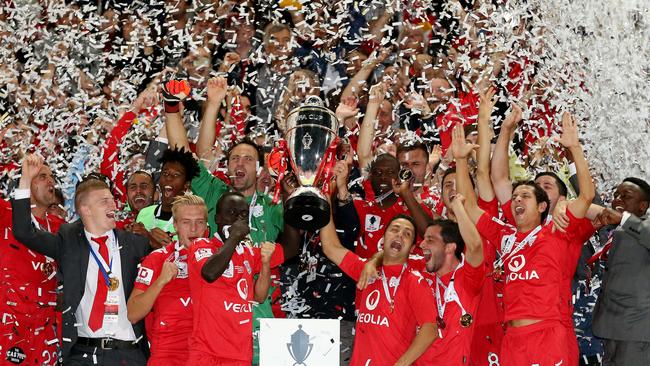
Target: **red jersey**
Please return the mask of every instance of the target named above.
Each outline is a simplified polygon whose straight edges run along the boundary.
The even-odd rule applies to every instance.
[[[12,211],[10,203],[0,199],[0,308],[10,313],[24,314],[32,317],[43,313],[42,308],[47,307],[53,308],[56,304],[56,290],[57,282],[55,277],[56,267],[54,260],[29,249],[15,239],[12,232]],[[38,219],[32,216],[40,229],[54,233],[58,231],[64,220],[55,215],[46,215],[46,219]]]
[[[418,360],[414,365],[427,365],[436,364],[453,366],[454,365],[467,365],[469,361],[471,344],[477,318],[477,313],[481,292],[486,276],[486,266],[485,262],[477,267],[464,263],[453,271],[441,277],[435,276],[427,280],[438,305],[438,311],[444,321],[444,329],[438,329],[442,337],[436,340]],[[462,314],[461,304],[466,313],[471,315],[473,320],[469,327],[463,327],[460,322]],[[449,288],[453,278],[453,288]]]
[[[419,272],[407,266],[396,265],[382,267],[388,281],[380,280],[371,281],[361,295],[361,302],[357,304],[359,314],[357,319],[355,345],[350,366],[381,365],[393,365],[407,350],[416,335],[417,327],[427,323],[435,323],[437,313],[434,298],[424,279]],[[366,263],[358,256],[349,251],[344,258],[340,265],[340,269],[357,282]],[[389,298],[394,301],[392,310]],[[385,288],[389,291],[387,295]]]
[[[468,93],[460,92],[458,98],[453,98],[447,105],[447,109],[445,113],[438,114],[436,121],[436,127],[438,128],[442,147],[442,154],[444,155],[451,144],[453,127],[458,123],[462,123],[465,126],[470,125],[476,122],[478,115],[479,96],[473,92]]]
[[[571,230],[571,240],[569,244],[569,248],[566,254],[566,258],[567,262],[565,268],[563,279],[563,287],[562,302],[564,306],[561,309],[563,314],[562,321],[565,326],[572,328],[574,327],[573,318],[573,296],[571,284],[574,276],[584,243],[588,241],[591,236],[597,231],[590,220],[585,218],[577,219],[567,208],[567,215],[572,224],[567,230]]]
[[[227,268],[216,281],[209,283],[201,276],[201,270],[206,261],[224,245],[217,237],[209,239],[199,239],[192,244],[188,259],[190,290],[191,291],[194,317],[192,335],[190,339],[190,355],[204,354],[232,360],[252,361],[253,354],[252,331],[252,305],[254,294],[254,275],[260,272],[262,266],[260,248],[254,248],[241,243],[237,245]],[[271,260],[271,268],[279,265],[285,260],[281,245],[277,245]]]
[[[504,256],[503,268],[505,275],[504,299],[505,313],[505,321],[522,319],[561,320],[561,299],[564,283],[563,279],[566,268],[566,253],[574,239],[573,231],[576,224],[576,219],[571,221],[566,233],[557,232],[551,233],[551,225],[540,226],[532,231],[524,233],[517,232],[513,226],[507,225],[487,214],[483,214],[477,224],[477,228],[482,236],[493,243],[499,243],[500,249]],[[513,248],[504,253],[504,248],[509,247]],[[524,241],[526,245],[519,245]]]
[[[183,247],[177,247],[177,242],[154,251],[142,260],[134,288],[145,292],[158,278],[165,262],[175,262],[178,268],[178,273],[175,279],[166,284],[160,292],[154,303],[150,315],[151,319],[146,322],[147,328],[147,335],[151,345],[152,359],[160,357],[177,360],[184,365],[189,355],[188,342],[192,329],[192,308],[190,304],[190,289],[189,285],[187,261],[188,250]]]
[[[362,258],[369,258],[382,249],[383,243],[381,240],[384,234],[387,224],[395,215],[402,214],[410,215],[410,212],[403,200],[399,197],[393,205],[383,210],[376,202],[357,199],[353,201],[360,223],[359,237],[354,252]],[[421,207],[431,216],[431,211],[424,203],[420,203]]]

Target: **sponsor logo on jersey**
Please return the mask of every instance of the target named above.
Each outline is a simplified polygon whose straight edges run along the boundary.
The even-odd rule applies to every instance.
[[[152,269],[142,266],[140,266],[136,280],[136,282],[141,283],[146,285],[150,285],[154,273]]]
[[[194,254],[195,255],[195,259],[197,262],[203,259],[211,257],[213,254],[213,250],[210,248],[198,248]]]
[[[389,327],[389,323],[387,317],[379,315],[367,313],[361,313],[360,311],[358,318],[357,317],[357,322],[363,324],[370,324],[382,326]]]
[[[510,282],[520,280],[527,280],[538,279],[539,281],[539,276],[535,270],[529,271],[530,270],[522,271],[526,264],[526,260],[525,256],[520,254],[512,257],[508,263],[508,268],[510,272],[507,278],[507,282]]]
[[[373,290],[366,298],[366,305],[367,309],[371,311],[375,310],[380,300],[380,298],[381,294],[380,294],[379,290]]]

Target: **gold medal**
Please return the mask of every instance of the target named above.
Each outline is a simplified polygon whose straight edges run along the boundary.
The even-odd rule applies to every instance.
[[[390,306],[390,313],[393,313],[394,311],[394,301],[391,301]]]
[[[119,280],[115,277],[109,277],[109,286],[108,286],[110,291],[115,291],[118,289],[119,285]]]
[[[409,180],[413,175],[412,171],[411,170],[407,168],[404,168],[399,171],[398,175],[400,179],[400,180],[405,181]]]
[[[468,327],[472,324],[473,320],[472,316],[468,313],[464,313],[460,318],[460,323],[464,328]]]
[[[43,263],[41,268],[42,272],[45,276],[45,277],[49,277],[54,271],[54,267],[52,263],[53,262],[46,262],[44,263]]]

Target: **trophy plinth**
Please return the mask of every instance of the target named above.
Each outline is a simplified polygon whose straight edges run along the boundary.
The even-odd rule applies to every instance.
[[[285,204],[285,219],[289,225],[309,231],[315,231],[327,225],[330,219],[330,206],[326,199],[319,190],[311,187],[298,187]]]

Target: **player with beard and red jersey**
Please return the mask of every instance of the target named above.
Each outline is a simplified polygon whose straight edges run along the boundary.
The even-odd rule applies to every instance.
[[[355,345],[350,366],[379,365],[410,365],[420,357],[437,337],[437,328],[435,321],[437,314],[433,297],[424,279],[419,272],[409,267],[407,263],[408,256],[416,237],[414,220],[405,215],[396,215],[387,224],[383,239],[383,260],[381,280],[371,281],[361,294],[357,307],[359,314],[357,319]],[[329,224],[320,231],[324,254],[357,282],[364,268],[365,261],[341,245],[332,219]]]
[[[146,316],[151,316],[150,322],[146,322],[148,340],[151,345],[151,355],[148,361],[148,365],[166,366],[185,365],[189,356],[188,339],[191,335],[193,322],[187,261],[190,243],[204,235],[207,230],[207,208],[202,198],[194,195],[177,196],[172,205],[173,218],[178,240],[160,249],[154,251],[143,260],[140,266],[133,290],[127,304],[129,322],[136,323]]]
[[[59,316],[55,310],[57,281],[55,276],[56,264],[52,259],[28,249],[14,238],[12,231],[12,211],[10,203],[0,199],[0,312],[1,316],[0,329],[0,365],[6,362],[32,364],[56,364],[59,357],[60,340],[58,336]],[[60,225],[65,222],[57,216],[46,213],[48,207],[56,201],[53,175],[49,167],[43,166],[31,183],[31,220],[37,228],[54,233],[58,232]]]
[[[495,271],[503,271],[505,282],[504,293],[505,317],[508,327],[502,346],[500,363],[507,365],[525,365],[530,364],[549,365],[566,364],[570,362],[570,343],[576,343],[563,324],[562,299],[565,289],[564,273],[567,269],[567,255],[579,234],[576,227],[584,217],[595,194],[595,189],[579,142],[576,124],[569,114],[565,113],[562,118],[563,132],[559,142],[571,151],[575,160],[581,194],[568,205],[570,223],[566,233],[552,230],[552,226],[543,224],[549,210],[549,199],[544,190],[534,182],[521,182],[515,185],[513,192],[512,209],[516,227],[509,226],[492,217],[477,206],[476,200],[471,197],[466,200],[466,210],[482,236],[493,243],[498,243],[500,255]],[[469,174],[466,156],[457,159],[457,181],[469,186]]]
[[[216,222],[218,231],[213,239],[199,239],[191,245],[188,260],[190,288],[192,299],[194,318],[192,335],[190,339],[190,353],[188,365],[218,365],[239,366],[250,365],[253,359],[252,316],[253,303],[265,301],[270,286],[271,268],[279,265],[285,260],[283,247],[266,241],[260,248],[254,248],[249,240],[245,240],[250,231],[248,223],[249,207],[245,197],[241,193],[228,192],[223,194],[217,205]],[[254,282],[254,276],[257,272],[259,276]]]

